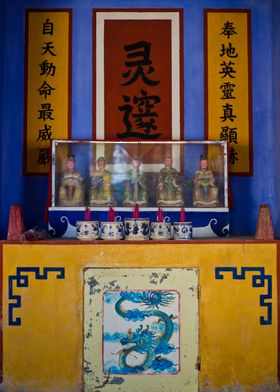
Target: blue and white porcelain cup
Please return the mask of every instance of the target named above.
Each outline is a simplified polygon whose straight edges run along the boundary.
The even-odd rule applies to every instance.
[[[153,240],[168,240],[172,238],[171,223],[169,222],[151,222],[151,229],[150,238]]]
[[[188,240],[192,239],[192,222],[174,222],[173,225],[174,240]]]
[[[100,222],[100,238],[106,240],[119,240],[123,239],[124,233],[124,227],[123,222],[116,221],[114,222]]]
[[[149,240],[150,232],[150,219],[148,218],[124,218],[124,229],[125,239],[128,240]]]
[[[99,221],[77,221],[76,224],[76,238],[80,240],[95,240],[99,238]]]

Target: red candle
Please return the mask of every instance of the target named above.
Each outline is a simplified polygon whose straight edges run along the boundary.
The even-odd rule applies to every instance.
[[[157,212],[157,221],[159,222],[163,222],[163,212],[161,208],[159,207],[158,211]]]
[[[86,221],[90,221],[91,219],[91,212],[89,208],[87,206],[84,213],[84,220]]]
[[[180,222],[186,222],[186,216],[184,207],[181,207],[180,218]]]
[[[134,207],[133,216],[133,218],[140,218],[139,208],[137,202]]]
[[[110,206],[109,211],[109,222],[114,222],[115,220],[116,214],[113,208],[111,207],[113,206]]]

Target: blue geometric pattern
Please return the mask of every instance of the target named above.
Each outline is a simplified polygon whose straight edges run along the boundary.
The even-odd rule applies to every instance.
[[[255,288],[266,287],[268,293],[260,295],[260,306],[267,309],[267,317],[261,316],[260,319],[260,325],[272,325],[272,302],[268,300],[272,300],[272,276],[265,274],[265,267],[242,267],[239,274],[236,267],[215,267],[215,279],[223,279],[224,277],[223,273],[228,272],[232,273],[232,278],[238,280],[245,280],[247,271],[249,273],[253,273],[252,278],[252,287]]]
[[[13,326],[21,326],[21,318],[17,316],[14,320],[13,313],[14,309],[21,308],[22,300],[20,295],[15,295],[13,291],[15,287],[29,287],[29,278],[28,273],[35,273],[35,279],[40,280],[44,280],[48,279],[48,272],[57,272],[56,279],[65,279],[65,271],[64,267],[44,267],[42,274],[39,267],[17,267],[16,271],[16,275],[10,275],[8,279],[9,284],[8,288],[9,294],[9,301],[14,301],[8,305],[8,325]]]

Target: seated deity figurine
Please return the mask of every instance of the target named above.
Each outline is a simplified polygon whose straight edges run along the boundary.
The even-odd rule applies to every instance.
[[[208,159],[203,153],[200,157],[200,168],[196,172],[194,178],[194,182],[193,205],[196,207],[213,207],[218,205],[218,189],[216,185],[214,176],[211,170],[208,169]]]
[[[74,170],[76,165],[74,156],[70,156],[67,160],[66,165],[66,171],[62,173],[62,176],[60,181],[59,190],[59,206],[82,206],[84,203],[84,181],[80,173]]]
[[[107,206],[112,204],[111,189],[111,172],[105,168],[106,166],[106,162],[104,157],[99,157],[97,160],[97,171],[91,167],[90,178],[89,201],[89,205],[92,206],[98,205],[101,206]]]
[[[128,171],[127,176],[128,177],[125,184],[125,188],[123,196],[123,206],[132,206],[136,204],[140,206],[147,206],[148,202],[147,181],[146,176],[143,170],[140,166],[141,166],[141,162],[139,157],[133,157],[132,162],[132,168]]]
[[[164,167],[160,171],[157,188],[157,206],[183,206],[184,202],[182,192],[182,188],[178,181],[178,173],[176,169],[172,167],[173,162],[172,157],[168,155],[169,156],[165,156],[164,163]]]

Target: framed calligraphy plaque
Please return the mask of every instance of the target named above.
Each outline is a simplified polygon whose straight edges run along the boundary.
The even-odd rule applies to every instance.
[[[49,173],[51,155],[50,150],[51,141],[57,138],[66,139],[71,137],[71,60],[72,11],[68,9],[33,9],[26,11],[25,52],[25,98],[24,121],[24,174],[35,175],[44,175]]]
[[[239,9],[207,9],[204,14],[205,22],[205,138],[211,140],[224,140],[228,142],[229,150],[229,173],[236,175],[252,175],[252,111],[251,54],[251,10]]]
[[[183,39],[182,28],[183,11],[179,9],[159,9],[155,10],[137,9],[94,9],[93,14],[93,140],[146,140],[179,140],[183,138]]]

